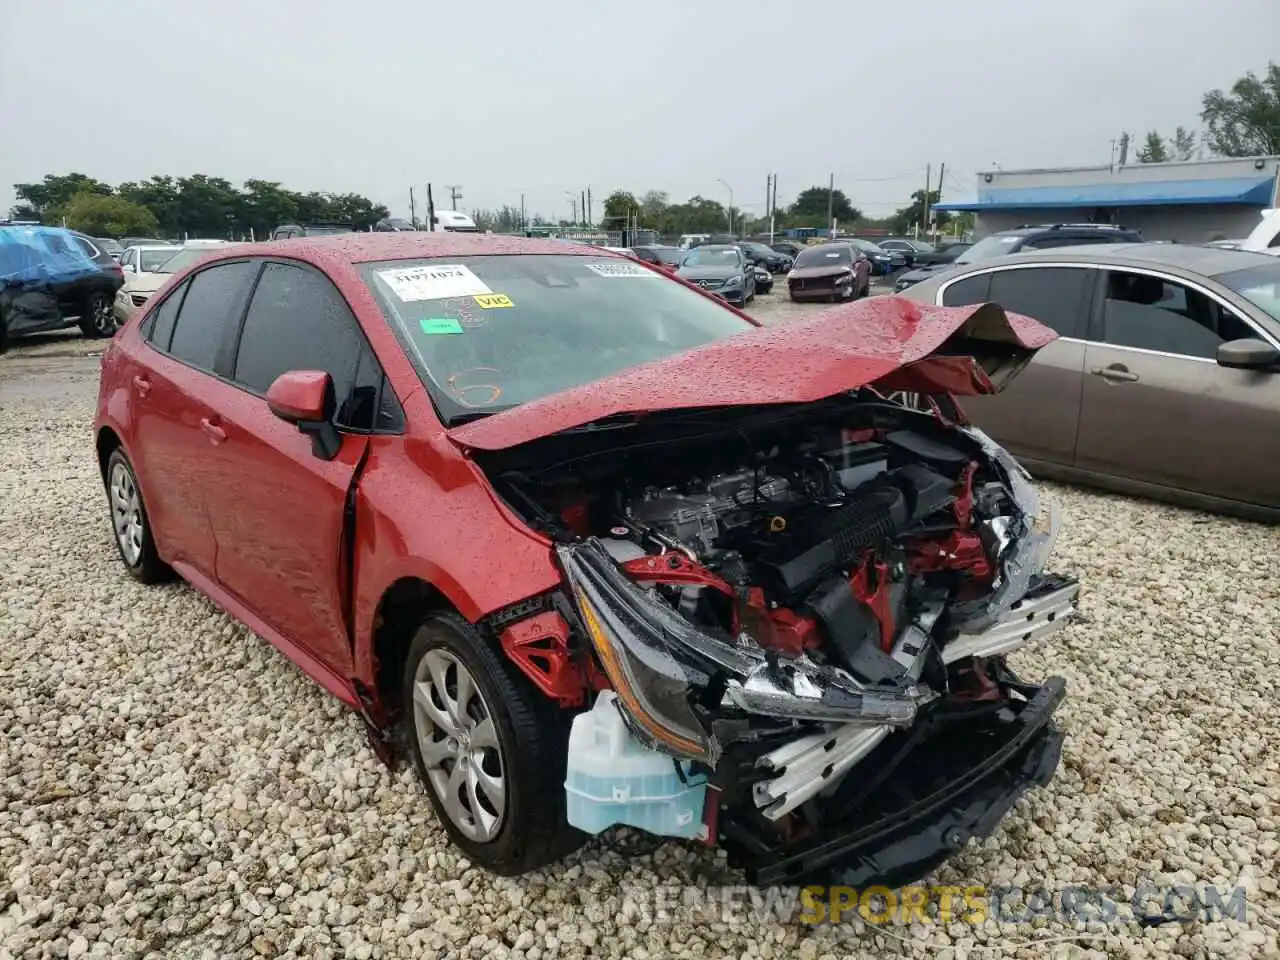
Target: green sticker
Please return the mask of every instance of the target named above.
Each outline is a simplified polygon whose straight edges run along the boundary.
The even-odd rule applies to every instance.
[[[423,333],[429,335],[452,334],[460,334],[464,332],[461,323],[456,318],[422,318],[420,322],[420,327]]]

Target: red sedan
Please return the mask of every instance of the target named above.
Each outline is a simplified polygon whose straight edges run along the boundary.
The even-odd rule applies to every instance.
[[[1058,678],[1034,687],[1007,669],[1003,654],[1064,625],[1079,587],[1044,571],[1056,526],[1015,462],[965,421],[948,396],[993,391],[1054,335],[992,306],[942,309],[887,297],[769,330],[660,269],[586,246],[465,234],[371,233],[228,247],[175,276],[120,332],[104,353],[95,437],[117,548],[127,571],[147,584],[177,573],[278,648],[363,718],[374,747],[388,763],[408,752],[449,835],[476,862],[504,874],[538,868],[613,823],[722,845],[761,884],[827,874],[851,883],[928,871],[964,836],[989,830],[1023,790],[1053,774],[1062,740],[1050,719],[1063,693]],[[894,390],[936,395],[931,414],[885,399]]]

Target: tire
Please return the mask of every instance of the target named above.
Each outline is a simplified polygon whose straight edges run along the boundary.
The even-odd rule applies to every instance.
[[[158,555],[146,507],[132,466],[122,449],[116,448],[108,458],[105,483],[112,526],[113,539],[121,559],[130,575],[141,583],[153,585],[173,578],[173,571]]]
[[[567,824],[565,808],[565,782],[569,724],[567,715],[538,691],[468,622],[454,613],[434,613],[421,620],[409,649],[404,671],[402,735],[413,756],[414,765],[438,817],[454,844],[476,863],[501,876],[516,876],[552,863],[579,847],[587,837]],[[474,683],[474,692],[461,707],[463,725],[454,724],[450,707],[459,708],[458,701],[436,695],[442,684],[447,696],[456,695],[464,668]],[[483,784],[501,784],[501,811],[494,801],[495,788]],[[455,799],[447,805],[443,796],[452,788]],[[448,737],[449,729],[462,731],[462,738]],[[455,780],[454,771],[465,762],[464,772]],[[461,759],[470,747],[469,759]]]
[[[113,336],[117,327],[112,308],[112,296],[99,290],[86,295],[78,325],[84,337],[91,338],[105,338]]]

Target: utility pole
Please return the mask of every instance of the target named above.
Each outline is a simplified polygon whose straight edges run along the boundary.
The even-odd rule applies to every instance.
[[[580,198],[579,213],[582,220],[586,221],[586,211],[587,207],[586,202],[586,194],[585,190],[580,192]]]
[[[457,201],[463,197],[461,190],[461,185],[448,185],[447,188],[450,192],[452,209],[455,211],[457,210]]]
[[[427,227],[428,231],[434,231],[436,226],[434,206],[433,200],[432,185],[427,182]]]
[[[827,216],[828,230],[828,236],[831,238],[834,232],[833,207],[834,185],[834,173],[831,173],[829,179],[828,206]]]
[[[940,172],[936,191],[938,195],[937,202],[941,202],[945,181],[945,162],[940,164]],[[937,234],[936,221],[936,215],[931,204],[928,218],[931,229],[931,233],[935,239]]]
[[[414,189],[411,185],[409,189],[409,194],[411,217],[411,223],[416,231],[418,225],[416,215],[416,209],[414,193]]]
[[[521,232],[528,234],[528,224],[526,215],[525,194],[521,193]]]
[[[586,192],[587,208],[587,224],[589,225],[593,224],[593,206],[591,189],[589,185]]]
[[[922,232],[927,232],[927,219],[928,201],[931,182],[931,163],[926,166],[926,178],[924,190],[920,223]]]
[[[728,221],[729,227],[729,232],[731,236],[736,236],[734,229],[734,210],[733,189],[724,179],[718,179],[718,183],[722,184],[727,189],[729,196]]]

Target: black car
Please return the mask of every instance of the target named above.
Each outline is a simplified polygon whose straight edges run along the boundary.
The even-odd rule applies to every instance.
[[[287,239],[299,237],[337,235],[355,232],[355,227],[347,223],[317,223],[297,223],[280,225],[272,231],[270,239],[274,240]]]
[[[906,266],[911,267],[921,262],[921,256],[936,252],[934,245],[922,240],[904,237],[892,237],[875,240],[880,247],[892,253],[900,254],[904,257]]]
[[[689,250],[676,274],[734,305],[743,306],[755,298],[755,266],[737,246],[728,244],[718,245],[704,244]]]
[[[0,226],[0,350],[11,337],[78,325],[86,337],[110,337],[116,329],[112,306],[116,291],[124,284],[122,267],[87,235],[63,228],[39,226]]]
[[[974,245],[970,242],[961,240],[940,241],[933,251],[925,253],[918,253],[915,257],[915,267],[934,266],[953,263],[968,249]]]
[[[783,240],[773,242],[770,246],[774,251],[785,254],[794,260],[805,247],[806,245],[792,241]]]
[[[898,277],[894,290],[898,292],[952,267],[1019,252],[1094,243],[1141,243],[1144,239],[1139,231],[1123,227],[1103,224],[1054,224],[1035,226],[1024,226],[991,234],[966,249],[954,261],[922,267],[907,272]]]
[[[763,267],[772,274],[785,273],[790,269],[794,258],[779,252],[760,242],[748,241],[743,241],[736,244],[752,262]]]

